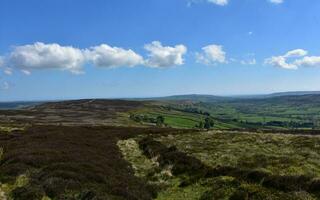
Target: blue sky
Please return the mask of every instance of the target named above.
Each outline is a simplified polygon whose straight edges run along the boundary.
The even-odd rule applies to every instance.
[[[0,0],[0,101],[88,98],[138,97],[163,96],[177,94],[205,94],[226,95],[270,93],[283,91],[320,90],[320,0],[192,0],[88,0]]]

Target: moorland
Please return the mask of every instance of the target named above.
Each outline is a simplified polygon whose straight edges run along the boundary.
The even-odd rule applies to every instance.
[[[75,199],[79,200],[102,199],[162,200],[167,199],[199,199],[203,200],[222,199],[320,199],[320,95],[316,92],[300,92],[298,93],[282,93],[267,95],[228,97],[205,95],[187,95],[142,99],[89,99],[41,102],[20,102],[0,103],[0,199],[35,200],[46,200]]]

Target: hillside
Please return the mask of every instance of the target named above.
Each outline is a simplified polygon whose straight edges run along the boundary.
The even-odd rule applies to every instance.
[[[149,200],[186,199],[191,200],[232,199],[250,199],[263,200],[267,199],[292,200],[319,199],[319,173],[319,144],[319,137],[301,136],[274,134],[267,134],[229,131],[204,131],[157,128],[112,127],[102,126],[98,127],[74,126],[42,126],[31,126],[24,130],[16,130],[12,132],[5,132],[0,130],[0,193],[4,199],[23,200],[125,200],[129,199],[138,200]]]
[[[121,100],[89,99],[42,103],[14,110],[0,110],[0,122],[6,123],[47,124],[55,125],[59,124],[64,125],[105,125],[128,126],[157,126],[157,117],[163,117],[162,126],[178,128],[193,128],[197,127],[209,117],[214,123],[214,128],[219,129],[316,129],[320,128],[320,95],[316,94],[300,94],[302,95],[279,96],[263,98],[225,98],[213,96],[191,95],[168,97],[157,99],[141,100]]]
[[[121,100],[87,99],[43,103],[19,109],[0,110],[0,199],[17,200],[127,200],[149,200],[186,199],[190,200],[235,199],[248,199],[263,200],[268,199],[291,200],[320,199],[319,129],[320,95],[298,95],[296,96],[281,96],[266,98],[231,98],[208,101],[197,101],[210,97],[186,96],[172,100]]]
[[[0,122],[13,123],[40,124],[49,124],[79,125],[127,125],[126,121],[129,121],[127,112],[143,107],[147,102],[117,100],[116,100],[83,99],[85,100],[74,100],[55,102],[49,102],[35,105],[17,110],[4,110],[0,111]]]

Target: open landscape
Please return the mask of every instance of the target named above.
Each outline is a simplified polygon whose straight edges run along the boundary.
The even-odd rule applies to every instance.
[[[219,98],[214,96],[190,95],[150,99],[122,100],[93,99],[46,102],[6,109],[4,103],[0,112],[0,145],[1,149],[0,174],[0,198],[21,200],[90,199],[161,199],[199,199],[203,200],[216,199],[320,199],[320,132],[318,126],[320,96],[316,94],[301,94],[289,95],[284,94],[279,96],[238,98],[234,97]],[[294,106],[305,100],[303,108]]]
[[[0,200],[320,200],[320,0],[89,0],[0,0]]]

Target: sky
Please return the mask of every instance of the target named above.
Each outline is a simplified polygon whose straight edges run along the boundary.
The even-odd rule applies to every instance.
[[[90,98],[154,97],[183,94],[237,95],[260,94],[288,91],[311,91],[320,90],[320,0],[89,0],[0,0],[0,101],[73,99]]]

